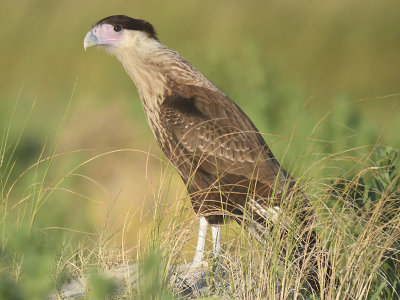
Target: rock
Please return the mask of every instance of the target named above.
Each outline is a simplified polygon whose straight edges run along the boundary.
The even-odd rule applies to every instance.
[[[195,298],[203,296],[210,290],[207,283],[208,269],[208,262],[202,262],[199,264],[185,264],[173,266],[170,268],[171,276],[169,284],[171,289],[175,294],[188,298]],[[108,270],[101,273],[104,278],[113,280],[117,287],[116,295],[123,292],[124,290],[137,282],[137,264],[132,262],[132,264],[124,265],[112,270]],[[81,277],[83,278],[73,279],[67,284],[66,284],[57,292],[48,297],[49,300],[62,299],[74,299],[84,297],[87,291],[87,277]]]

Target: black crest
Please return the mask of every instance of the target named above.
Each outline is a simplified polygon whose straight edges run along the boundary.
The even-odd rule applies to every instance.
[[[103,19],[99,21],[96,25],[103,24],[109,24],[114,26],[119,25],[120,25],[122,29],[134,30],[146,32],[149,36],[157,40],[158,40],[156,31],[152,24],[144,20],[131,18],[127,16],[123,15],[113,15],[115,16],[110,16]]]

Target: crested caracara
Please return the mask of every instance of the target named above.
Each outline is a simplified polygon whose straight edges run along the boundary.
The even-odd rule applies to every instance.
[[[86,34],[83,47],[100,46],[112,54],[121,62],[137,88],[147,120],[161,149],[180,175],[187,187],[193,208],[200,219],[200,227],[197,246],[193,262],[198,264],[203,258],[207,224],[211,223],[214,249],[214,256],[220,253],[220,225],[227,216],[241,223],[261,242],[266,242],[266,228],[271,228],[270,223],[288,228],[295,222],[302,228],[295,256],[300,259],[315,250],[319,244],[318,239],[312,228],[314,217],[310,203],[307,197],[298,187],[295,180],[281,167],[252,121],[248,117],[235,103],[178,53],[160,42],[154,28],[149,22],[120,15],[103,18]],[[321,259],[317,264],[317,255],[309,254],[315,258],[308,261],[313,261],[308,282],[312,288],[318,289],[319,285],[316,274],[320,273]],[[329,279],[330,271],[330,262],[325,257],[323,269]],[[284,229],[281,236],[285,236]]]

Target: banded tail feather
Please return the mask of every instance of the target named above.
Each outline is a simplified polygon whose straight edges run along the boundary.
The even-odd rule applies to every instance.
[[[238,222],[243,224],[249,233],[259,242],[266,247],[268,242],[272,241],[281,240],[277,244],[280,253],[279,257],[283,264],[286,259],[292,260],[295,272],[305,274],[305,283],[309,289],[319,294],[321,290],[328,290],[330,285],[337,286],[339,282],[332,277],[332,267],[327,252],[324,250],[320,240],[314,229],[315,217],[311,210],[294,214],[290,213],[288,214],[278,206],[268,207],[261,205],[259,201],[249,198],[247,208],[240,206],[241,218],[235,218]],[[301,216],[302,219],[297,218]]]

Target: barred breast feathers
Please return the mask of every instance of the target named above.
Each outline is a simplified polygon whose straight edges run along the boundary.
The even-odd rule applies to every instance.
[[[152,107],[159,106],[159,102],[172,93],[171,86],[177,85],[188,85],[202,87],[216,91],[218,90],[205,76],[182,57],[179,53],[168,47],[153,39],[144,38],[140,47],[134,47],[126,48],[118,53],[114,53],[122,63],[127,72],[135,83],[140,95],[141,99],[147,106]],[[154,103],[150,102],[157,101]]]
[[[128,47],[113,53],[122,63],[127,72],[136,85],[146,117],[155,136],[160,139],[159,143],[164,144],[162,130],[160,127],[159,110],[164,100],[169,96],[177,92],[183,93],[187,90],[184,86],[197,86],[223,94],[199,71],[174,50],[153,39],[150,39],[146,36],[140,38],[141,34],[136,32],[136,36],[135,44],[141,43],[134,47]]]

